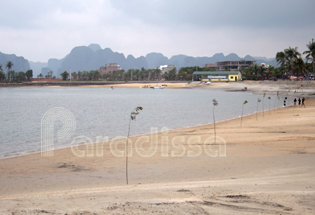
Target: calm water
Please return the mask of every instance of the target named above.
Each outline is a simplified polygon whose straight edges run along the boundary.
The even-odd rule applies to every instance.
[[[173,129],[212,123],[212,99],[216,98],[219,103],[215,110],[216,122],[241,116],[242,103],[247,99],[249,103],[244,106],[244,116],[256,112],[257,99],[264,96],[241,92],[229,92],[195,89],[168,89],[158,90],[134,88],[136,89],[118,88],[112,90],[106,88],[0,88],[0,157],[13,156],[32,152],[41,151],[41,121],[44,114],[52,108],[61,107],[68,109],[75,117],[76,128],[75,132],[69,140],[60,143],[54,142],[55,146],[60,147],[70,146],[72,139],[78,136],[86,136],[95,141],[97,136],[106,136],[110,138],[127,135],[130,112],[137,106],[142,106],[143,110],[137,118],[137,120],[132,122],[131,135],[150,133],[150,127]],[[279,107],[283,105],[283,94],[278,102],[277,96],[271,96],[270,105],[272,110],[275,105]],[[55,131],[62,127],[62,121],[55,121]],[[264,100],[265,110],[269,109],[268,94]],[[259,105],[259,111],[262,111],[262,101]],[[293,104],[290,97],[288,104]]]

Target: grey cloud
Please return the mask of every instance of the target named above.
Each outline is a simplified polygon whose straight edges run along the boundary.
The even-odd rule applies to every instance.
[[[315,7],[315,0],[304,0],[300,1],[290,0],[229,0],[211,1],[197,0],[193,1],[189,0],[173,1],[166,0],[154,1],[147,1],[137,0],[133,1],[123,0],[111,0],[113,6],[129,16],[143,21],[150,24],[163,25],[195,25],[209,28],[213,27],[218,28],[222,26],[233,26],[257,28],[286,27],[301,27],[310,25],[314,26],[314,21],[315,16],[313,10]]]
[[[75,46],[87,45],[93,42],[98,43],[103,47],[109,47],[114,50],[139,56],[153,51],[160,52],[170,57],[175,54],[184,54],[198,56],[210,56],[217,52],[245,54],[265,55],[271,57],[278,51],[290,46],[299,46],[301,51],[305,49],[305,45],[315,34],[315,16],[312,10],[315,8],[315,0],[219,0],[215,1],[207,0],[87,0],[0,0],[3,9],[0,14],[0,37],[2,42],[1,51],[5,53],[14,53],[28,58],[41,60],[53,57],[61,58]]]
[[[199,28],[205,28],[209,29],[213,28],[230,27],[263,28],[297,28],[310,26],[314,26],[315,13],[313,11],[315,4],[315,0],[303,0],[299,1],[293,0],[224,0],[217,1],[205,0],[131,0],[109,0],[113,8],[106,4],[100,5],[101,8],[95,11],[100,22],[108,23],[109,22],[120,24],[133,24],[133,20],[137,20],[148,25],[161,26],[166,26],[174,28],[184,26],[195,26]],[[64,13],[79,13],[83,14],[92,9],[98,3],[94,1],[59,0],[2,0],[1,3],[6,7],[0,14],[0,26],[14,28],[36,28],[38,24],[44,17],[48,17],[45,21],[49,22],[49,18],[51,14],[58,10]],[[111,18],[105,19],[101,13],[110,13],[114,9],[120,11],[119,15],[114,13]]]
[[[58,10],[65,13],[72,13],[70,12],[83,13],[87,9],[89,5],[88,3],[84,4],[81,2],[74,0],[66,0],[68,1],[60,0],[44,0],[46,1],[38,0],[1,0],[1,5],[5,6],[5,10],[1,11],[0,16],[0,26],[3,27],[28,29],[31,28],[42,27],[36,25],[45,17],[49,17],[53,13]]]

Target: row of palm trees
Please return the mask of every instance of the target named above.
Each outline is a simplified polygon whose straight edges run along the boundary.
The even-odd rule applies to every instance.
[[[243,69],[241,72],[242,76],[244,80],[262,80],[269,79],[272,77],[281,78],[281,76],[285,73],[281,73],[281,70],[278,69],[271,65],[267,68],[257,64],[255,64],[251,66]]]
[[[292,75],[297,76],[309,77],[314,75],[315,69],[315,42],[313,38],[306,46],[307,50],[303,52],[303,55],[306,55],[304,61],[302,54],[299,52],[297,47],[294,48],[290,47],[284,50],[276,53],[276,61],[281,65],[277,68],[271,65],[267,68],[263,66],[255,64],[247,68],[245,68],[241,71],[243,79],[250,80],[255,80],[278,79],[283,79],[287,77]]]
[[[128,71],[122,70],[114,71],[110,73],[106,73],[102,74],[97,73],[97,70],[73,72],[71,75],[72,79],[85,80],[124,80],[129,81],[134,80],[132,81],[151,80],[159,80],[163,79],[168,80],[191,80],[193,72],[196,71],[196,67],[182,67],[178,72],[176,68],[162,74],[162,70],[158,69],[147,69],[143,68],[139,69],[133,69],[133,68],[126,70]]]
[[[287,72],[292,74],[293,75],[309,76],[309,73],[314,73],[315,69],[314,67],[315,59],[315,42],[313,38],[306,46],[307,46],[308,50],[304,51],[303,54],[306,54],[306,61],[305,63],[301,53],[298,51],[297,47],[293,48],[289,47],[283,51],[277,52],[276,57],[277,62],[282,64],[281,65],[286,71]],[[308,62],[311,61],[310,63]]]
[[[113,73],[109,74],[103,74],[100,78],[107,80],[158,80],[163,79],[171,81],[176,80],[185,80],[189,81],[192,80],[192,75],[196,70],[197,68],[199,71],[199,67],[192,66],[194,67],[183,67],[178,70],[174,68],[162,74],[162,71],[159,69],[147,69],[143,68],[139,69],[129,69],[126,71],[122,70],[118,71],[114,71]]]
[[[126,80],[124,81],[131,80],[159,80],[162,78],[161,74],[161,70],[157,69],[149,69],[141,68],[140,70],[138,69],[128,69],[127,71],[123,70],[114,71],[107,73],[105,73],[101,74],[98,70],[84,71],[72,72],[70,77],[74,80],[111,80],[115,81],[120,80]]]

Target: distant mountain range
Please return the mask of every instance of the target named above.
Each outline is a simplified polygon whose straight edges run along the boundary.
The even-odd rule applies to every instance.
[[[222,53],[218,53],[210,57],[193,57],[185,55],[174,55],[169,59],[162,54],[153,52],[137,58],[129,54],[126,58],[123,53],[114,52],[109,48],[102,49],[100,45],[96,44],[92,44],[88,46],[81,46],[73,48],[70,53],[61,59],[57,59],[53,58],[49,59],[47,63],[35,62],[28,61],[22,57],[17,57],[14,55],[7,55],[0,53],[0,64],[4,66],[9,59],[14,63],[13,69],[16,71],[25,71],[31,68],[35,77],[41,73],[45,76],[49,71],[53,71],[53,76],[57,77],[64,71],[84,71],[97,70],[102,66],[109,63],[118,63],[122,69],[127,70],[131,68],[138,69],[143,67],[147,69],[152,68],[156,68],[162,65],[173,65],[178,69],[182,67],[195,66],[203,67],[208,63],[214,63],[220,61],[249,60],[256,60],[257,65],[263,62],[267,64],[277,65],[276,59],[268,59],[264,57],[253,57],[247,54],[244,58],[240,58],[237,54],[232,53],[226,56]]]

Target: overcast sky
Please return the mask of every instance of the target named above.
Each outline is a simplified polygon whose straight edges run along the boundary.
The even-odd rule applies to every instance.
[[[87,46],[92,43],[97,43],[103,48],[110,48],[114,51],[137,57],[153,52],[159,52],[168,57],[179,54],[183,54],[196,57],[206,56],[210,57],[217,53],[229,54],[235,53],[242,57],[248,54],[254,56],[274,57],[276,53],[290,46],[297,47],[300,52],[306,51],[306,45],[315,35],[315,0],[160,0],[1,0],[0,25],[0,52],[22,56],[31,61],[47,62],[49,58],[62,58],[70,52],[73,47],[83,45]]]

